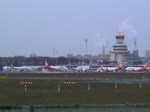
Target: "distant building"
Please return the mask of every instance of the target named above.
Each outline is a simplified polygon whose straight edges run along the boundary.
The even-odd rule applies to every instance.
[[[117,44],[113,45],[111,52],[110,62],[115,63],[127,62],[128,61],[129,53],[127,45],[124,44],[124,36],[121,32],[117,32],[119,33],[116,35],[116,43]]]
[[[106,53],[107,54],[101,53],[103,54],[99,54],[98,63],[99,64],[109,64],[110,54]]]

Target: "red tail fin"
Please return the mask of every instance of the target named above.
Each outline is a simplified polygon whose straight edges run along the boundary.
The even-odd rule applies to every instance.
[[[119,67],[122,67],[123,66],[122,61],[119,65]]]
[[[122,70],[122,66],[123,66],[122,62],[117,66],[117,70]]]
[[[145,68],[148,66],[146,62],[143,66]]]
[[[50,66],[49,65],[47,61],[45,61],[45,69],[52,70],[56,70]]]

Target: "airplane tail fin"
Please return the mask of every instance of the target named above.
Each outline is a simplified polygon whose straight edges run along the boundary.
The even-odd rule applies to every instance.
[[[92,68],[93,64],[92,66],[92,60],[90,59],[89,63],[89,67]]]
[[[122,61],[119,65],[119,67],[122,67],[123,65]]]
[[[122,61],[117,67],[117,70],[122,70],[123,65]]]
[[[10,67],[11,67],[12,70],[14,67],[12,63]]]
[[[11,64],[10,69],[10,71],[15,71],[16,70],[14,66],[12,65],[14,64]]]
[[[101,72],[105,72],[105,70],[104,70],[102,65],[101,64],[100,70]]]
[[[147,63],[147,62],[142,66],[145,68],[148,66]]]
[[[45,60],[45,66],[49,66],[48,62]]]
[[[49,65],[47,61],[45,61],[45,69],[52,70],[56,70],[50,66]]]

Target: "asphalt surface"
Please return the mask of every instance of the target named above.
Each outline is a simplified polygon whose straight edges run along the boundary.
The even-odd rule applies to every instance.
[[[78,83],[118,83],[133,84],[141,84],[139,83],[146,84],[150,84],[150,79],[122,79],[118,78],[120,79],[116,78],[68,78],[52,77],[48,78],[50,77],[3,77],[3,79],[18,80],[52,80],[61,81],[65,82],[63,81],[69,81],[67,82],[71,81],[74,81]]]
[[[87,74],[77,73],[72,74],[64,73],[52,73],[46,74],[38,73],[32,74],[34,73],[24,73],[26,74],[20,73],[4,73],[0,74],[0,79],[4,79],[17,80],[55,80],[64,82],[65,81],[74,81],[78,83],[117,83],[134,84],[150,84],[150,74],[146,74],[140,73],[142,74],[137,74],[133,73],[133,74],[130,73],[125,75],[112,73],[106,74],[97,74],[91,73]],[[129,76],[131,77],[128,77]]]

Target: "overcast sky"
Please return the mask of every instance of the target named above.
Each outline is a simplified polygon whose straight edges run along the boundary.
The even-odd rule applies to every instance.
[[[0,52],[0,56],[13,56],[20,55],[29,56],[33,52],[40,56],[65,56],[69,53],[73,53],[74,55],[81,54],[85,54],[85,37],[88,41],[88,53],[95,55],[102,52],[102,48],[105,46],[106,50],[109,51],[114,43],[115,45],[115,36],[118,31],[124,31],[124,34],[126,34],[125,40],[125,44],[128,44],[128,49],[132,51],[134,48],[134,41],[137,40],[137,47],[139,50],[140,56],[144,56],[144,51],[150,49],[150,6],[150,0],[1,0],[0,3]]]

